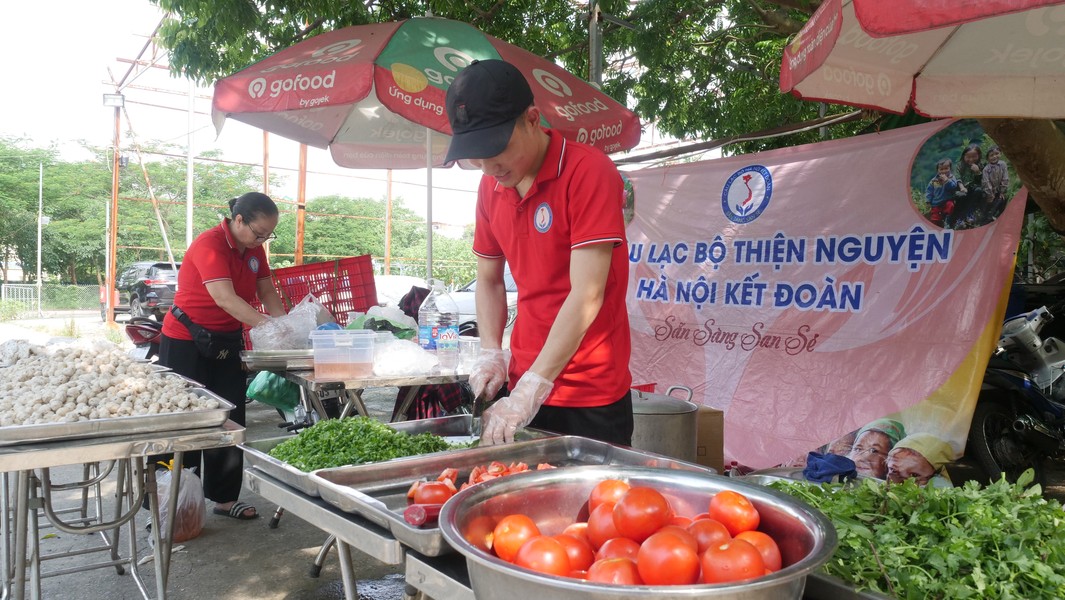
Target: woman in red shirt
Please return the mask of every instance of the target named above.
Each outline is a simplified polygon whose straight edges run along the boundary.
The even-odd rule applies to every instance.
[[[272,238],[280,215],[276,204],[264,193],[250,192],[229,201],[231,217],[223,219],[219,225],[200,234],[189,247],[182,261],[173,307],[164,320],[159,362],[180,374],[196,380],[234,405],[229,418],[243,427],[245,423],[246,379],[240,355],[243,326],[254,327],[271,318],[252,307],[250,302],[257,297],[270,316],[281,316],[286,312],[273,285],[263,244]],[[254,507],[238,501],[242,482],[243,456],[240,448],[230,447],[203,451],[201,473],[206,497],[215,502],[214,513],[241,519],[253,519],[259,516]],[[184,466],[193,467],[200,464],[199,453],[187,453]],[[209,332],[213,342],[209,344],[201,330]]]

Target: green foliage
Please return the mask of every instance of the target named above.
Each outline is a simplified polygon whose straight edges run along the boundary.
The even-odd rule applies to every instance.
[[[979,598],[984,599],[1030,598],[1065,598],[1065,575],[1053,567],[1065,561],[1065,520],[1060,503],[1043,499],[1040,486],[1026,487],[1033,480],[1030,469],[1015,486],[1004,479],[981,488],[975,481],[956,488],[918,487],[911,479],[901,484],[885,484],[866,479],[859,486],[811,485],[804,482],[775,482],[771,486],[786,492],[821,510],[833,521],[839,540],[836,552],[822,570],[861,590],[868,589],[903,599]]]
[[[313,426],[303,430],[294,438],[287,440],[276,446],[269,452],[271,456],[305,472],[323,468],[370,463],[452,449],[451,445],[442,438],[428,433],[409,435],[395,430],[380,422],[368,417],[321,420]]]
[[[663,0],[647,0],[636,3],[619,0],[603,0],[598,4],[604,12],[634,24],[634,30],[605,21],[600,23],[604,62],[603,91],[635,110],[645,122],[655,122],[661,131],[680,139],[724,137],[769,129],[818,117],[819,105],[779,93],[778,81],[782,48],[816,7],[812,3],[802,11],[777,8],[772,2]],[[541,56],[549,57],[584,79],[588,79],[589,58],[587,4],[558,0],[470,0],[465,2],[400,0],[386,3],[353,3],[328,0],[251,0],[237,4],[226,0],[151,0],[172,13],[160,30],[161,44],[171,50],[170,67],[206,83],[235,72],[305,38],[350,25],[390,21],[424,15],[428,9],[433,15],[466,22],[489,34]],[[729,147],[730,152],[747,152],[820,140],[817,130],[782,138],[748,141]],[[828,128],[830,137],[848,137],[858,130],[860,124],[842,124]]]
[[[26,306],[21,302],[9,300],[0,300],[0,322],[11,321],[20,318],[22,314],[26,312]]]

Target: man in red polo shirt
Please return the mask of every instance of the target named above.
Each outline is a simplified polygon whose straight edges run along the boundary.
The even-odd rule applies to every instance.
[[[526,425],[630,446],[633,424],[629,371],[630,339],[625,299],[628,265],[622,208],[623,182],[613,163],[597,149],[565,139],[555,131],[542,129],[529,84],[516,68],[500,59],[473,62],[457,75],[447,92],[446,107],[453,134],[446,161],[466,160],[484,173],[478,191],[474,248],[478,263],[476,299],[478,324],[483,349],[469,380],[474,393],[494,397],[508,374],[501,342],[506,316],[504,262],[508,262],[519,291],[517,316],[511,338],[510,393],[485,412],[482,440],[491,444],[512,441],[516,430]]]

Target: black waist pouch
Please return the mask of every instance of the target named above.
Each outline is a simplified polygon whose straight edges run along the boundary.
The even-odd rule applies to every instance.
[[[216,360],[223,360],[238,355],[243,348],[243,340],[242,329],[231,332],[224,332],[210,331],[196,324],[178,306],[172,306],[170,312],[188,329],[199,352],[203,357]]]

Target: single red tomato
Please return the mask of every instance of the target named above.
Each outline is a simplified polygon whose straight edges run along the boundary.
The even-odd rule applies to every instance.
[[[641,542],[662,527],[668,524],[673,516],[673,512],[666,498],[658,491],[648,487],[633,487],[614,505],[613,516],[614,524],[619,534],[637,542]]]
[[[525,542],[534,537],[541,535],[537,525],[527,516],[523,514],[513,514],[504,517],[494,528],[492,536],[492,550],[503,560],[513,562],[518,551]]]
[[[569,535],[584,541],[594,550],[594,548],[588,536],[588,526],[587,522],[576,522],[566,526],[562,533],[562,534]]]
[[[454,495],[455,491],[445,483],[437,481],[429,481],[421,484],[414,492],[413,499],[414,503],[421,504],[442,504],[449,498]]]
[[[471,544],[487,552],[492,551],[493,531],[497,523],[495,518],[485,515],[480,515],[472,519],[466,526],[464,534],[464,538]]]
[[[588,570],[574,570],[569,573],[569,577],[582,580],[587,580],[588,576]]]
[[[732,536],[729,533],[725,525],[713,519],[706,518],[694,520],[687,529],[694,537],[698,545],[697,551],[701,554],[711,545],[719,545],[730,540]]]
[[[714,494],[709,503],[708,512],[712,518],[724,524],[733,537],[743,531],[756,530],[760,521],[760,516],[757,510],[746,496],[730,490],[725,490]]]
[[[568,534],[563,533],[553,537],[561,543],[566,550],[570,560],[570,566],[572,570],[586,571],[596,559],[595,552],[587,540]]]
[[[601,560],[607,558],[618,558],[623,557],[635,559],[640,547],[640,544],[628,538],[622,537],[616,537],[605,541],[595,554],[596,560]]]
[[[587,571],[587,581],[601,583],[625,585],[642,585],[643,581],[640,577],[637,566],[635,561],[629,558],[613,558],[596,561]]]
[[[748,542],[741,540],[733,539],[723,544],[710,546],[702,555],[701,562],[704,583],[718,583],[738,581],[756,578],[764,575],[766,571],[764,562],[758,549]]]
[[[608,479],[602,481],[595,486],[590,494],[588,502],[588,510],[593,511],[596,507],[605,502],[615,503],[630,489],[630,485],[626,482],[614,479]]]
[[[616,537],[620,537],[614,523],[613,512],[616,505],[609,503],[603,503],[596,508],[589,516],[587,524],[587,533],[589,541],[594,549],[598,550],[607,540]]]
[[[662,528],[656,533],[667,532],[675,534],[690,547],[693,552],[698,552],[699,548],[698,543],[694,535],[685,528],[680,526],[671,524]]]
[[[781,569],[782,565],[782,560],[779,548],[774,539],[766,533],[759,531],[745,531],[735,536],[735,539],[741,539],[750,543],[758,549],[763,558],[766,569],[770,571],[777,571]]]
[[[670,525],[676,525],[685,528],[691,523],[693,519],[689,517],[676,515],[670,520]]]
[[[519,549],[513,562],[519,566],[542,573],[561,576],[567,576],[571,571],[569,556],[565,547],[562,543],[552,537],[538,535],[527,540]]]
[[[705,513],[700,513],[691,518],[693,521],[698,520],[711,518],[709,514],[704,512]]]
[[[640,545],[636,559],[639,575],[646,585],[690,585],[698,582],[701,568],[699,557],[695,549],[681,535],[689,535],[681,529],[680,535],[676,531],[662,530],[650,536]]]

